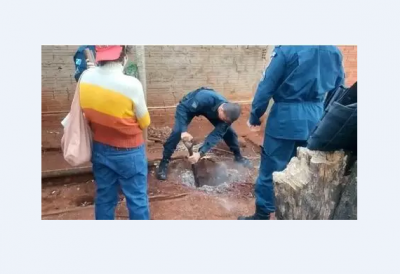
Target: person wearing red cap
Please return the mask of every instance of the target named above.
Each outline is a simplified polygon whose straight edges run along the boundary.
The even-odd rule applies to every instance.
[[[123,70],[127,61],[128,47],[118,45],[114,46],[95,46],[97,67],[84,71],[79,81],[80,95],[80,103],[85,116],[88,121],[93,133],[93,149],[92,156],[93,172],[96,185],[95,214],[95,219],[114,219],[116,206],[118,202],[118,191],[120,186],[125,197],[130,219],[149,219],[149,205],[147,191],[147,175],[148,169],[143,134],[143,130],[150,125],[150,118],[145,101],[143,89],[139,80],[131,76],[124,75]]]

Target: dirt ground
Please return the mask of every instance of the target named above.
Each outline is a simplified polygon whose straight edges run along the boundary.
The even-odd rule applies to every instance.
[[[258,173],[260,145],[262,141],[262,133],[249,133],[245,120],[239,120],[234,127],[239,136],[242,154],[250,159],[254,165],[250,170],[233,163],[233,156],[223,141],[201,161],[197,165],[200,180],[202,183],[200,188],[194,187],[194,180],[190,164],[184,159],[173,160],[170,165],[168,181],[158,181],[155,177],[155,166],[149,167],[148,186],[148,193],[150,201],[151,220],[234,220],[240,215],[254,213],[254,183]],[[76,176],[71,176],[55,179],[48,179],[42,181],[42,220],[94,220],[94,212],[95,186],[91,174]],[[148,134],[150,141],[147,148],[149,160],[161,158],[162,144],[168,136],[171,130],[170,126],[166,125],[162,127],[149,128]],[[194,137],[198,147],[213,127],[206,119],[196,119],[190,126],[189,131]],[[60,152],[54,151],[46,151],[42,158],[42,172],[60,165],[64,168],[68,165],[55,158],[60,158]],[[124,198],[121,194],[120,199],[116,212],[116,219],[129,219]],[[175,154],[187,155],[186,148],[180,143]],[[55,164],[58,160],[59,164]]]
[[[176,182],[158,182],[151,173],[148,180],[149,184],[148,190],[150,201],[151,220],[202,220],[235,219],[242,214],[251,214],[254,210],[253,183],[237,183],[221,193],[209,193],[205,191],[195,189]],[[93,206],[95,191],[95,186],[93,180],[89,180],[83,183],[70,184],[63,186],[51,186],[43,188],[42,193],[42,219],[47,220],[90,220],[94,219],[94,210]],[[116,214],[116,219],[128,219],[128,215],[125,202],[121,194],[119,203],[117,207]]]
[[[171,162],[168,181],[158,181],[155,177],[155,167],[149,168],[148,185],[148,194],[150,199],[151,219],[158,220],[201,220],[234,219],[243,214],[251,214],[254,210],[254,201],[253,186],[257,173],[257,167],[250,169],[238,166],[227,155],[225,160],[222,156],[211,155],[209,159],[202,160],[198,165],[199,176],[201,184],[200,188],[194,187],[194,180],[190,167],[186,160],[176,160]],[[51,180],[47,181],[42,187],[42,219],[75,220],[89,220],[94,219],[93,205],[95,197],[95,186],[91,174],[74,178],[66,177],[63,185],[58,182],[51,186]],[[117,208],[116,215],[117,219],[128,219],[124,197],[120,194],[120,201]],[[259,160],[253,157],[252,161],[256,167]]]

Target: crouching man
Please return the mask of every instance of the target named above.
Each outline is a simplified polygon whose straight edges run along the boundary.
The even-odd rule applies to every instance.
[[[169,161],[177,146],[181,139],[190,142],[193,138],[187,131],[188,126],[194,117],[202,115],[208,119],[213,124],[215,128],[206,138],[201,148],[188,159],[193,165],[222,139],[224,140],[234,155],[234,160],[239,163],[247,167],[251,166],[250,161],[241,155],[237,134],[230,125],[239,118],[241,111],[240,105],[235,103],[230,103],[222,96],[212,89],[202,87],[185,95],[176,108],[175,120],[175,124],[171,134],[164,145],[163,158],[157,171],[156,175],[159,180],[166,180]]]

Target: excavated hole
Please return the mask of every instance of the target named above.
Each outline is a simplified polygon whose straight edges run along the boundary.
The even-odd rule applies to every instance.
[[[247,172],[237,165],[230,161],[224,162],[226,161],[215,161],[208,159],[204,159],[197,163],[196,166],[200,188],[204,188],[208,189],[226,186],[228,184],[238,182],[243,182],[246,178]],[[171,163],[169,169],[170,175],[177,179],[177,181],[183,184],[191,187],[195,187],[195,182],[193,174],[190,163],[184,160],[176,160]]]

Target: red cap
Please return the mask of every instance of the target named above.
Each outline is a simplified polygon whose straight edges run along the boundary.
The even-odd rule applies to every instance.
[[[116,60],[119,58],[123,48],[119,45],[97,45],[95,46],[96,54],[96,62],[103,61],[111,61]]]

